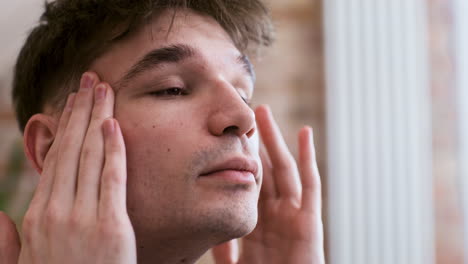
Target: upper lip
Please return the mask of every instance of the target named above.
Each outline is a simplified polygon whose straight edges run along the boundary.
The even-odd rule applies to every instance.
[[[239,158],[234,158],[226,160],[222,162],[209,167],[200,174],[200,176],[205,176],[209,174],[225,170],[230,170],[245,171],[250,172],[257,178],[258,167],[257,162],[251,159],[244,158],[238,157]]]

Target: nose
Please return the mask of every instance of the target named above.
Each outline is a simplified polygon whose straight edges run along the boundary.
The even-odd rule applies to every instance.
[[[208,120],[208,128],[211,134],[217,136],[230,135],[235,135],[239,137],[246,136],[249,138],[255,133],[256,128],[254,111],[250,107],[242,98],[236,90],[236,89],[226,82],[221,82],[218,87],[217,92],[213,93],[212,99],[214,108]]]

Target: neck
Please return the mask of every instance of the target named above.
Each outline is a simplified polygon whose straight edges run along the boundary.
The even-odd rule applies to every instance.
[[[161,240],[137,239],[137,246],[138,264],[151,264],[155,263],[162,264],[193,264],[215,244],[209,243],[205,240],[193,240],[167,239]]]

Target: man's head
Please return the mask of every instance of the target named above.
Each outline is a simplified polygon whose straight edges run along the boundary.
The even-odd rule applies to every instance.
[[[110,84],[115,92],[114,116],[119,121],[125,140],[127,152],[128,182],[128,211],[140,243],[162,240],[169,242],[184,239],[195,242],[204,237],[207,246],[247,234],[255,227],[257,213],[257,202],[262,179],[262,168],[258,152],[259,143],[253,110],[246,104],[252,96],[254,76],[250,63],[244,53],[249,43],[268,44],[271,40],[269,22],[263,6],[258,1],[150,1],[152,5],[141,5],[132,1],[118,1],[114,4],[108,4],[103,1],[79,1],[69,0],[50,5],[43,18],[44,24],[33,32],[20,56],[16,70],[14,97],[21,128],[28,122],[42,123],[41,119],[31,115],[41,113],[57,118],[61,103],[71,91],[76,90],[81,73],[87,70],[96,72],[102,80]],[[53,139],[55,126],[43,123],[47,133],[26,136]],[[225,173],[227,169],[246,173]],[[40,151],[36,155],[43,155],[47,151]],[[256,177],[246,177],[250,173]]]
[[[152,0],[144,1],[116,0],[108,1],[82,0],[58,0],[47,3],[39,25],[32,30],[18,58],[15,73],[13,87],[13,97],[17,118],[22,132],[26,123],[33,114],[41,112],[49,105],[61,109],[66,99],[67,94],[78,89],[78,82],[83,72],[87,70],[93,61],[100,56],[116,43],[130,36],[139,28],[150,21],[154,17],[169,9],[174,10],[187,8],[201,14],[213,18],[228,34],[238,49],[244,54],[251,47],[268,46],[272,41],[272,26],[266,10],[262,3],[258,0],[231,1],[227,0]]]

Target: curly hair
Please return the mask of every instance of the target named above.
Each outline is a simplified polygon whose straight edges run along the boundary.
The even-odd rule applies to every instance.
[[[105,52],[113,44],[136,30],[152,17],[168,9],[175,9],[186,8],[215,19],[229,35],[236,46],[242,52],[270,45],[273,40],[273,28],[268,11],[260,0],[102,0],[58,0],[51,2],[45,2],[45,11],[42,15],[37,26],[32,30],[19,54],[14,72],[12,96],[20,130],[23,131],[30,117],[43,111],[46,105],[50,105],[58,110],[62,109],[67,95],[78,89],[78,81],[81,75],[91,64],[94,60]]]

